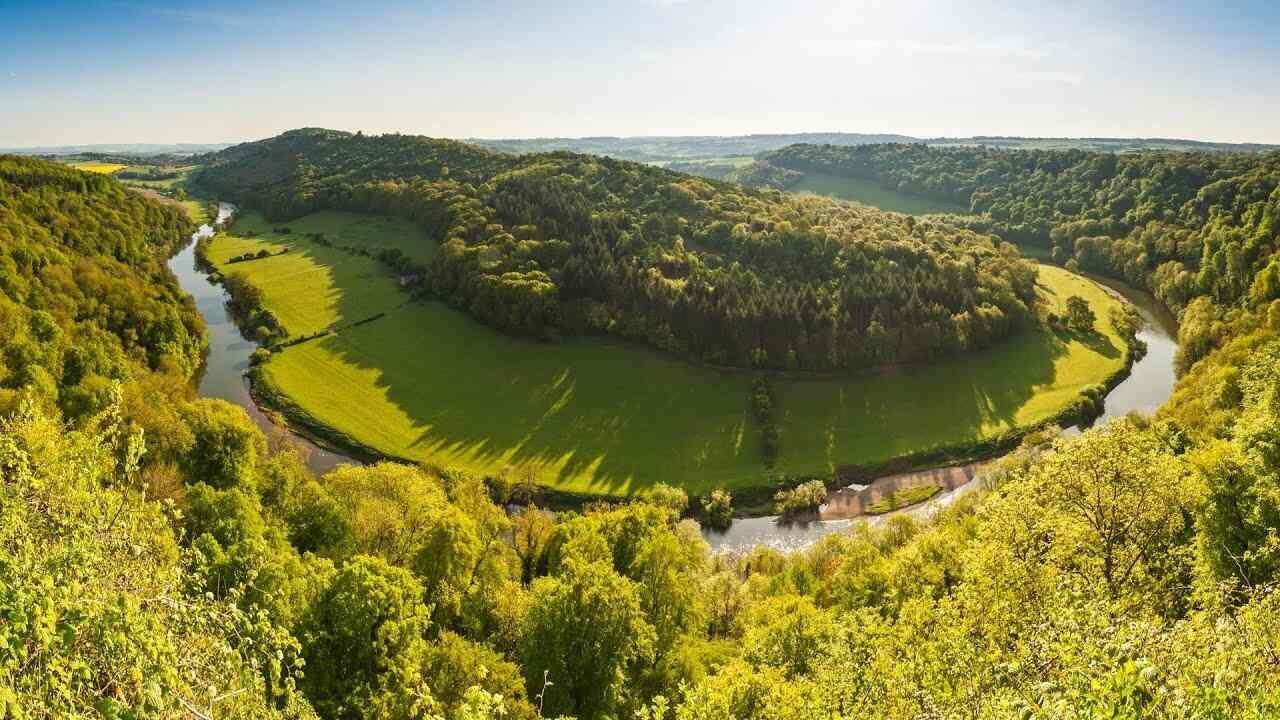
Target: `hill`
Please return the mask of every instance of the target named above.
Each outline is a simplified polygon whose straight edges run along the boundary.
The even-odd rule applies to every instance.
[[[852,146],[879,144],[918,144],[938,146],[981,146],[1011,149],[1076,149],[1119,152],[1164,150],[1231,152],[1258,152],[1280,149],[1277,145],[1233,143],[1161,138],[1049,138],[1002,136],[947,137],[924,138],[892,133],[811,133],[756,134],[735,136],[659,136],[502,139],[470,139],[465,142],[508,153],[519,154],[570,151],[659,164],[718,160],[728,158],[749,158],[797,144]]]
[[[516,157],[457,142],[402,135],[367,136],[307,128],[209,155],[196,181],[213,193],[259,209],[278,223],[322,208],[397,215],[414,221],[439,249],[428,264],[399,253],[384,259],[418,282],[421,294],[438,298],[507,333],[544,339],[598,333],[625,337],[695,361],[738,367],[844,370],[935,358],[985,347],[1026,328],[1033,318],[1035,267],[989,238],[951,225],[811,198],[800,198],[705,180],[643,164],[561,152]]]

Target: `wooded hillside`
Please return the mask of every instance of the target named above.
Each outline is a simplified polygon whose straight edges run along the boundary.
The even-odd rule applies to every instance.
[[[415,268],[401,257],[389,259],[407,272],[421,270],[426,280],[421,289],[504,331],[549,339],[572,333],[601,332],[624,336],[691,359],[723,365],[830,370],[925,359],[988,346],[1033,321],[1035,269],[1011,248],[944,222],[924,221],[828,201],[752,190],[630,162],[560,152],[514,157],[451,141],[399,135],[368,137],[324,130],[300,130],[210,155],[198,181],[212,192],[261,209],[280,222],[322,208],[394,214],[417,221],[442,248],[430,268]]]

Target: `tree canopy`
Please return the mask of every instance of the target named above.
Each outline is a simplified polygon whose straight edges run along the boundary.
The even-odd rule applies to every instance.
[[[263,210],[271,218],[286,219],[324,208],[399,215],[416,221],[441,248],[430,267],[417,268],[425,291],[504,331],[549,339],[572,333],[601,332],[624,336],[694,360],[732,366],[832,370],[931,358],[990,345],[1034,321],[1035,268],[1010,247],[944,222],[926,221],[825,200],[756,191],[633,162],[561,152],[519,156],[502,155],[457,142],[402,135],[365,136],[322,130],[299,130],[209,155],[197,181],[213,192]],[[399,257],[390,259],[400,271],[412,265]]]

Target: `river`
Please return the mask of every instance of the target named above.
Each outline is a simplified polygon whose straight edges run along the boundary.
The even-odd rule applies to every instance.
[[[321,448],[308,439],[280,428],[258,409],[250,393],[246,373],[256,344],[243,338],[224,306],[228,295],[196,266],[194,250],[196,240],[213,234],[235,211],[233,204],[220,202],[215,226],[203,225],[192,237],[193,242],[168,262],[184,291],[193,296],[208,328],[209,351],[197,388],[201,396],[220,398],[241,406],[268,437],[287,432],[306,454],[308,468],[320,475],[338,465],[356,462],[349,457]],[[922,516],[974,489],[983,462],[887,476],[862,485],[834,490],[815,518],[805,521],[785,521],[776,516],[737,519],[724,531],[705,529],[703,535],[713,550],[739,552],[759,546],[795,551],[809,546],[827,534],[848,529],[854,522],[880,523],[886,516],[856,517],[872,495],[925,480],[945,488],[929,502],[902,511]],[[1174,364],[1177,329],[1176,320],[1153,296],[1113,280],[1094,278],[1133,303],[1144,321],[1138,335],[1147,345],[1146,355],[1134,363],[1130,375],[1110,392],[1099,423],[1134,412],[1151,414],[1170,397],[1175,381]]]
[[[209,281],[208,275],[197,267],[195,259],[196,240],[215,234],[217,226],[227,221],[235,211],[235,205],[220,201],[215,225],[203,224],[192,237],[192,242],[167,263],[183,290],[192,296],[207,326],[209,350],[199,378],[198,391],[201,396],[219,398],[241,406],[269,438],[286,431],[275,424],[257,407],[250,394],[248,380],[245,374],[250,364],[250,358],[257,345],[243,337],[226,309],[227,296],[222,287]],[[306,457],[308,467],[319,475],[338,465],[355,462],[348,457],[321,448],[306,438],[291,433]]]

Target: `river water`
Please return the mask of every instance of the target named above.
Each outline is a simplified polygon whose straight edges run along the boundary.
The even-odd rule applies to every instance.
[[[241,406],[269,438],[286,432],[306,455],[308,468],[320,475],[338,465],[356,462],[352,459],[320,447],[304,437],[287,432],[272,422],[254,403],[245,374],[257,345],[242,336],[226,309],[227,294],[195,265],[194,240],[212,235],[235,211],[233,204],[220,202],[215,225],[201,225],[191,244],[168,262],[182,289],[193,296],[208,328],[209,351],[198,387],[200,396],[220,398]],[[1132,302],[1145,322],[1137,336],[1147,344],[1147,354],[1134,363],[1130,375],[1107,395],[1105,410],[1098,423],[1134,412],[1151,414],[1170,397],[1176,378],[1174,373],[1177,327],[1174,317],[1149,294],[1109,279],[1093,278]],[[785,551],[803,549],[827,534],[849,529],[854,522],[882,523],[886,516],[848,518],[863,507],[870,486],[853,486],[834,491],[815,518],[804,521],[784,521],[775,516],[737,519],[725,531],[704,530],[703,536],[714,551],[743,552],[762,545]],[[945,488],[929,502],[903,511],[923,516],[973,490],[983,462],[889,476],[872,481],[875,492],[924,479]]]
[[[203,224],[192,237],[192,242],[167,263],[183,290],[192,296],[207,326],[209,349],[200,377],[198,391],[201,396],[219,398],[241,406],[269,438],[284,431],[259,410],[250,395],[248,379],[244,376],[250,365],[250,358],[257,344],[244,338],[225,308],[227,296],[222,287],[209,281],[208,275],[196,266],[194,249],[197,239],[214,235],[217,227],[226,222],[235,211],[235,205],[220,201],[215,225]],[[323,473],[338,465],[355,462],[345,456],[323,449],[301,436],[293,435],[293,439],[306,457],[308,466],[313,472]]]

